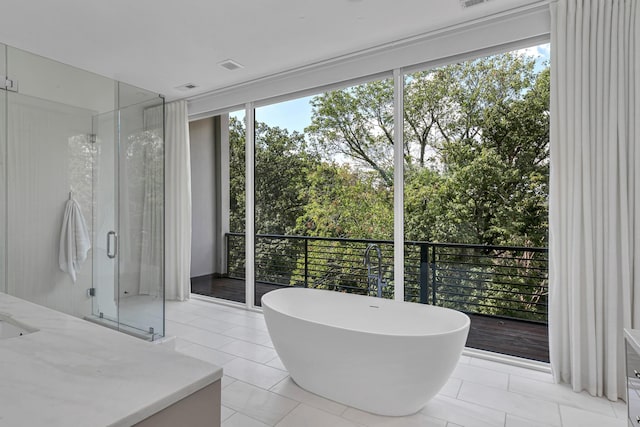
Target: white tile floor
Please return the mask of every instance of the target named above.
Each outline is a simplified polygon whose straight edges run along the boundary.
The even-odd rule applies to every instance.
[[[554,384],[550,374],[472,357],[463,356],[451,379],[436,397],[419,413],[406,417],[383,417],[363,412],[323,398],[299,388],[290,378],[272,346],[262,314],[194,299],[187,302],[166,302],[166,335],[176,335],[176,351],[222,366],[224,371],[222,395],[222,427],[340,427],[344,426],[415,427],[499,427],[626,427],[626,405],[623,401],[613,402],[600,398],[594,398],[585,393],[574,393],[567,386]]]

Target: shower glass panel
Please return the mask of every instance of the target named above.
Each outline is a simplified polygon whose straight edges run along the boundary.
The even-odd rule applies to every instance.
[[[6,276],[7,293],[79,317],[87,316],[91,309],[91,300],[86,291],[92,287],[93,267],[91,260],[93,201],[92,173],[95,154],[92,142],[92,117],[103,108],[113,110],[114,85],[112,80],[11,47],[6,48],[6,76],[15,82],[15,90],[6,92],[7,101],[6,182]],[[75,241],[69,233],[61,233],[66,204],[72,196],[76,201],[78,210],[86,226],[85,232],[75,236],[85,243],[86,251],[66,252],[66,260],[60,257],[61,240]],[[71,269],[69,264],[76,255],[80,258]],[[61,263],[67,271],[61,269]]]
[[[111,326],[118,327],[118,296],[117,289],[118,281],[117,258],[113,256],[115,241],[113,234],[117,229],[117,194],[116,190],[117,152],[116,138],[117,124],[117,114],[113,111],[105,113],[94,116],[93,121],[93,131],[95,138],[96,157],[93,173],[94,203],[95,208],[93,222],[94,231],[93,248],[93,283],[95,295],[92,299],[92,311],[93,315],[105,322],[111,322]]]
[[[94,117],[93,124],[98,154],[94,171],[95,211],[94,283],[96,288],[92,312],[99,319],[126,332],[153,340],[164,335],[164,103],[161,97],[130,86],[119,84],[120,100],[126,102],[138,102]]]
[[[156,94],[119,83],[119,94],[120,108],[118,112],[119,141],[118,148],[118,230],[118,262],[119,280],[118,303],[120,324],[129,325],[146,332],[151,338],[164,335],[164,100]]]
[[[6,122],[6,90],[0,88],[0,292],[6,292],[6,209],[7,205],[6,192],[6,179],[7,169],[6,146],[6,137],[7,133]],[[0,81],[6,74],[6,46],[0,43]]]

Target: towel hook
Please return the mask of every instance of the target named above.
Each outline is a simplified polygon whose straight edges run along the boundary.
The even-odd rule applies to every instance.
[[[74,191],[70,191],[69,194],[69,200],[72,200],[73,192]]]

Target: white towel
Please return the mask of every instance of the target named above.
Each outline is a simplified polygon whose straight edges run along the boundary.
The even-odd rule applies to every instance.
[[[80,207],[74,198],[70,198],[66,205],[60,236],[59,257],[59,266],[62,271],[69,273],[74,283],[81,264],[85,261],[88,252],[91,247],[91,243],[85,220]]]

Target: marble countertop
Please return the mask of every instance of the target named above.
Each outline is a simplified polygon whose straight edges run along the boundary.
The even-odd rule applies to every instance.
[[[632,347],[636,352],[636,353],[640,354],[640,329],[628,329],[624,329],[625,336],[627,340]]]
[[[222,368],[175,352],[167,346],[153,344],[95,324],[5,294],[0,292],[0,314],[8,315],[17,321],[39,330],[27,335],[0,340],[0,426],[130,426],[165,408],[221,378]]]

